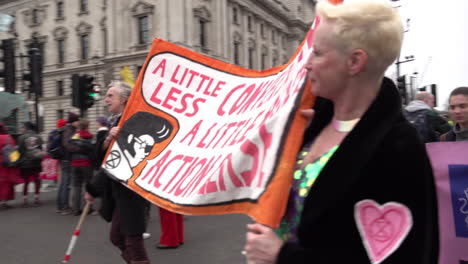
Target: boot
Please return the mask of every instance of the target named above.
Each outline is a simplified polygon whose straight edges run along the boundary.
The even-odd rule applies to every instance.
[[[149,260],[144,260],[146,261],[131,261],[130,264],[150,264]]]

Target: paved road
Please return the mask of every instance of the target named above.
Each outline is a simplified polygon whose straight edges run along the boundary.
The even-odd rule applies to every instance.
[[[20,196],[18,192],[16,201],[11,204],[16,207],[5,211],[0,211],[0,264],[59,264],[63,258],[72,233],[79,219],[77,216],[63,216],[55,213],[55,190],[43,193],[44,204],[40,207],[20,208]],[[181,263],[222,264],[244,264],[245,260],[240,253],[244,242],[245,225],[251,220],[243,215],[199,216],[185,216],[185,244],[177,249],[165,250],[155,249],[160,233],[159,218],[156,208],[152,206],[150,223],[148,230],[152,236],[145,241],[152,264],[176,264]],[[88,216],[85,221],[76,247],[69,262],[71,264],[123,264],[118,252],[108,240],[109,225],[98,216]]]

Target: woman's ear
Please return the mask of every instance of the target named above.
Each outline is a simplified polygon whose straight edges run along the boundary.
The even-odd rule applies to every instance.
[[[348,69],[349,74],[353,76],[359,73],[364,71],[367,65],[368,61],[368,56],[367,54],[364,50],[360,49],[356,49],[351,52],[351,53],[348,60]]]

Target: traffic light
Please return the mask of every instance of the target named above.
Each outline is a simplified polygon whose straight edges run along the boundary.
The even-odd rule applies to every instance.
[[[84,75],[72,74],[72,106],[76,107],[83,111],[84,111],[93,106],[96,94],[94,88],[94,77],[89,75]]]
[[[1,48],[3,52],[2,60],[4,66],[3,71],[0,72],[0,77],[4,77],[4,86],[5,92],[15,93],[16,87],[16,77],[15,54],[14,39],[4,39],[2,41]]]
[[[28,91],[36,94],[36,96],[42,96],[42,73],[43,63],[40,45],[37,41],[38,40],[34,40],[29,46],[27,59],[28,57],[27,69],[28,73],[23,74],[23,80],[28,81],[29,85]]]
[[[80,86],[82,93],[82,102],[81,107],[82,105],[83,110],[85,110],[92,107],[94,103],[94,95],[95,97],[94,88],[94,77],[89,75],[84,75],[80,77]]]
[[[81,102],[80,97],[81,96],[80,91],[80,76],[77,74],[73,74],[72,77],[72,106],[77,108],[81,108],[80,106]]]
[[[37,96],[42,96],[42,58],[41,51],[38,46],[31,45],[31,46],[28,52],[30,57],[31,77],[31,83],[33,90],[33,91],[36,95]]]

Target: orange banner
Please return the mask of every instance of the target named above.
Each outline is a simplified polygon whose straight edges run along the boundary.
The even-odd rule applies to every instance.
[[[262,71],[249,70],[210,58],[159,39],[155,39],[142,70],[137,80],[119,125],[121,129],[117,139],[110,147],[102,167],[110,175],[155,204],[171,211],[186,214],[216,214],[239,213],[247,214],[259,223],[276,227],[284,212],[291,184],[296,155],[300,147],[306,120],[297,110],[311,107],[314,99],[310,92],[310,85],[305,82],[307,72],[304,66],[312,51],[313,33],[317,20],[296,52],[286,65]]]

